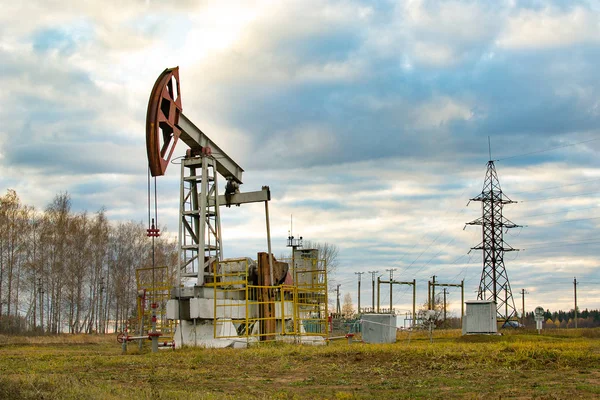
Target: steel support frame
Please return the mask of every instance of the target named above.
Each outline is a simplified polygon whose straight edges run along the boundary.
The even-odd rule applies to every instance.
[[[464,295],[464,280],[462,280],[460,284],[454,284],[434,283],[428,282],[429,286],[432,287],[438,286],[441,287],[460,287],[461,289],[461,319],[460,317],[461,323],[461,327],[462,325],[465,310],[464,307],[465,302]]]
[[[378,276],[377,285],[377,307],[376,312],[379,313],[380,311],[379,305],[380,303],[380,286],[383,282],[383,284],[390,284],[390,287],[395,284],[396,285],[408,285],[412,286],[413,290],[412,312],[413,322],[413,327],[416,320],[416,280],[411,281],[381,280]],[[390,303],[390,313],[392,313],[392,306]]]
[[[190,279],[195,279],[195,286],[203,286],[206,281],[206,277],[210,275],[209,267],[214,263],[222,260],[222,243],[219,205],[217,163],[212,156],[204,156],[184,158],[181,164],[180,198],[179,248],[180,252],[178,274],[179,285]]]
[[[466,224],[469,225],[480,225],[482,229],[482,242],[477,246],[471,249],[476,250],[482,250],[483,256],[483,268],[478,293],[478,300],[492,300],[496,302],[498,320],[507,321],[516,316],[516,309],[510,284],[503,259],[505,252],[518,251],[505,242],[503,238],[504,230],[520,226],[503,217],[503,205],[514,203],[502,191],[493,160],[487,164],[487,170],[482,192],[476,197],[469,201],[480,201],[482,205],[482,217]]]

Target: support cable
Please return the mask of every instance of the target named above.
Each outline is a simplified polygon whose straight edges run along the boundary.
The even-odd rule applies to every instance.
[[[559,224],[564,223],[569,223],[573,222],[584,221],[600,219],[600,217],[591,217],[587,218],[573,219],[568,220],[564,220],[549,222],[537,224],[530,224],[524,226],[531,227],[542,226]]]
[[[600,192],[596,191],[597,192],[578,193],[580,194],[567,195],[552,197],[543,198],[535,199],[523,200],[517,201],[520,203],[528,202],[541,201],[559,199],[563,198],[567,198],[583,196],[596,194],[600,193]]]
[[[600,138],[595,138],[591,139],[579,142],[567,144],[543,150],[536,151],[515,155],[501,158],[496,160],[497,161],[503,161],[519,157],[530,155],[537,154],[550,151],[577,145],[587,143],[598,140],[600,140]]]
[[[147,183],[148,187],[147,194],[147,200],[148,218],[148,226],[150,229],[151,225],[151,183],[150,170],[148,167],[148,172]]]
[[[565,187],[570,186],[574,186],[600,181],[600,177],[596,179],[592,179],[590,180],[573,183],[558,186],[550,187],[539,189],[524,191],[517,192],[513,192],[512,195],[527,193],[534,193],[542,191],[551,190]]]
[[[576,208],[568,209],[560,211],[547,213],[535,214],[530,215],[526,215],[525,218],[529,218],[539,216],[541,216],[559,214],[577,211],[583,210],[587,210],[591,209],[598,208],[598,206],[591,206],[593,207]]]

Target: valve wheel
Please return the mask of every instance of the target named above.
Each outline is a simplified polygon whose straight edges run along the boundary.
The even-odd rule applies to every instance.
[[[155,83],[150,96],[148,105],[146,123],[146,141],[148,158],[150,171],[152,176],[162,176],[165,172],[181,132],[177,125],[179,122],[179,117],[182,111],[179,77],[179,67],[165,69],[158,78]]]
[[[121,344],[126,340],[126,334],[125,334],[122,332],[120,332],[117,336],[117,342]]]

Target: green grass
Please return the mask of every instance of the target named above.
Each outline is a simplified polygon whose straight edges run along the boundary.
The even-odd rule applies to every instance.
[[[124,397],[140,399],[273,399],[316,399],[425,398],[429,399],[480,398],[598,398],[600,394],[600,329],[551,331],[539,335],[535,332],[509,331],[503,336],[461,336],[459,331],[435,331],[433,344],[423,333],[412,333],[409,343],[407,332],[400,334],[396,344],[374,345],[342,341],[332,342],[328,346],[314,347],[274,343],[242,350],[189,348],[152,354],[146,348],[140,353],[133,344],[128,355],[122,355],[120,346],[113,337],[91,336],[70,336],[30,338],[0,336],[0,399],[120,399]]]

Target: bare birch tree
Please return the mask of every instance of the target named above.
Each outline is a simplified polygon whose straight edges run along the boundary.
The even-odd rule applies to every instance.
[[[39,329],[49,333],[106,332],[111,323],[117,331],[135,314],[137,297],[136,270],[152,266],[151,240],[146,236],[146,228],[142,223],[122,222],[112,224],[108,221],[104,208],[92,216],[85,212],[75,213],[71,210],[71,201],[68,193],[59,193],[42,212],[37,212],[31,207],[22,204],[14,190],[8,190],[6,194],[0,197],[0,332],[14,332]],[[156,266],[169,266],[170,273],[167,278],[173,281],[178,259],[177,242],[167,237],[160,237],[155,240],[155,256]]]

